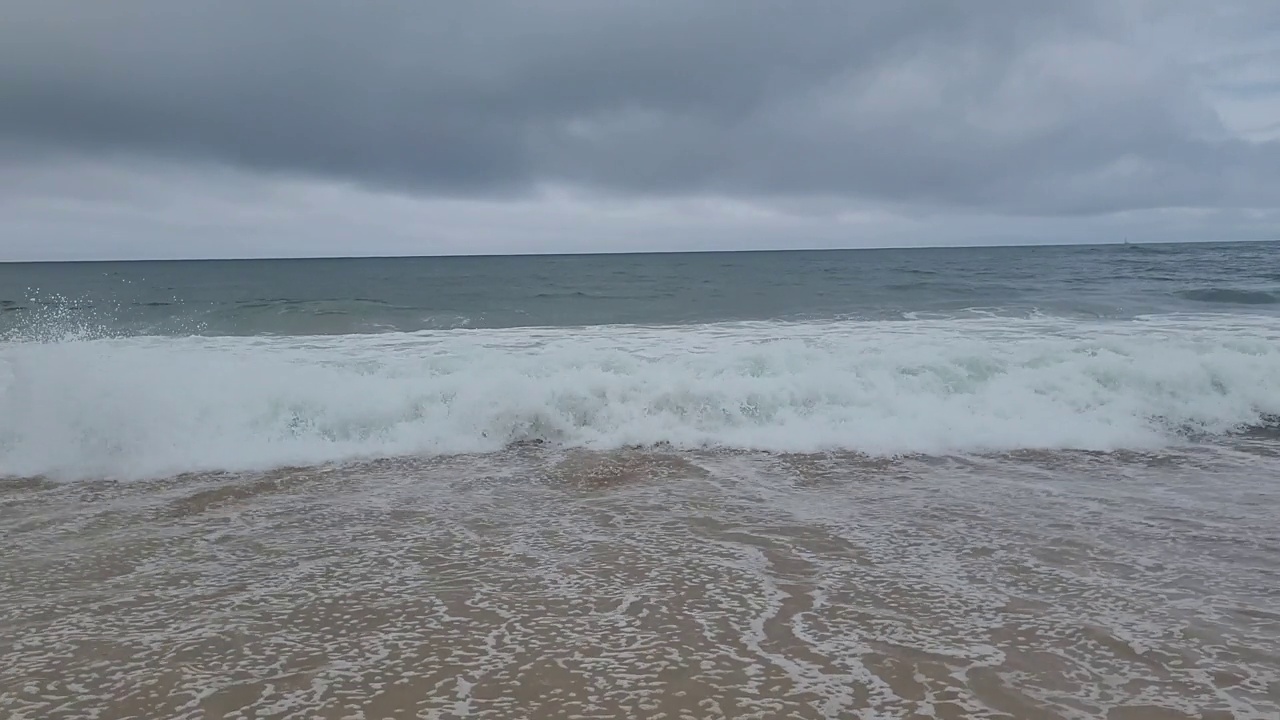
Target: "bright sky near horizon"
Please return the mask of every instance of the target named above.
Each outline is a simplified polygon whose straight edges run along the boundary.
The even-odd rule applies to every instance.
[[[248,0],[0,1],[0,260],[635,251],[1086,242],[1274,239],[1280,236],[1280,4],[1269,0],[876,1],[848,0],[698,2],[650,0],[454,3],[266,3]]]

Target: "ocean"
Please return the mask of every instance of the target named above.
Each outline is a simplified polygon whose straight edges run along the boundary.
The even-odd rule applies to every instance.
[[[764,717],[1277,718],[1280,702],[1280,243],[609,255],[150,262],[0,265],[0,571],[0,716],[19,718]]]

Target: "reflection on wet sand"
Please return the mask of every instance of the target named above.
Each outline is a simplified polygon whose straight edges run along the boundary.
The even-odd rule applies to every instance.
[[[11,718],[493,718],[934,717],[1086,718],[1277,717],[1280,691],[1280,500],[1266,456],[1248,453],[1187,454],[1178,460],[1061,453],[999,458],[870,460],[849,456],[782,456],[630,450],[603,454],[527,446],[496,455],[289,470],[254,476],[191,476],[150,483],[57,484],[10,480],[0,490],[0,527],[6,539],[0,607],[0,715]]]

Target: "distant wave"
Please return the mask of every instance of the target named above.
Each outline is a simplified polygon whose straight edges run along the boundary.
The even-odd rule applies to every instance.
[[[1140,254],[1170,254],[1176,250],[1166,245],[1146,243],[1130,243],[1126,242],[1122,244],[1114,246],[1125,252]]]
[[[1021,449],[1143,449],[1262,426],[1280,416],[1280,318],[1217,315],[1110,322],[1005,318],[864,323],[744,323],[675,327],[537,328],[301,337],[148,337],[0,343],[0,475],[70,478],[135,478],[203,470],[243,470],[401,455],[488,452],[522,440],[600,448],[667,443],[680,448],[702,447],[804,452],[844,449],[874,455],[1011,451]]]
[[[553,292],[545,291],[536,293],[532,297],[536,299],[548,300],[549,299],[580,299],[603,300],[624,300],[641,299],[643,296],[620,294],[592,293],[581,291],[567,291]],[[660,294],[664,295],[667,293],[653,293],[656,295]]]
[[[1262,291],[1225,288],[1205,288],[1179,292],[1177,295],[1185,299],[1207,303],[1246,305],[1267,305],[1280,303],[1280,297],[1273,293]]]

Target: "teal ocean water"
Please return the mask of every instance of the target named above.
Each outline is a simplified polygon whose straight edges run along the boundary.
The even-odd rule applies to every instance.
[[[1280,314],[1280,244],[1155,245],[569,256],[536,256],[35,264],[0,265],[0,331],[10,336],[61,328],[58,321],[81,323],[94,332],[137,335],[299,335],[550,326],[657,325],[744,321],[889,320],[991,316],[1129,319],[1142,315],[1178,313]]]

